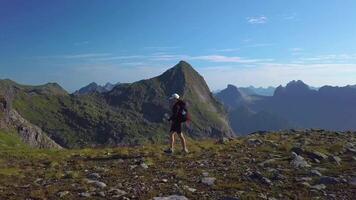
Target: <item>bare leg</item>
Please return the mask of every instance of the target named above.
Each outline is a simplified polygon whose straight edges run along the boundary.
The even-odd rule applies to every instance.
[[[180,133],[179,135],[181,142],[183,148],[186,153],[188,151],[185,138],[183,133]]]
[[[175,138],[176,132],[171,132],[170,139],[171,142],[170,147],[172,151],[174,150]]]

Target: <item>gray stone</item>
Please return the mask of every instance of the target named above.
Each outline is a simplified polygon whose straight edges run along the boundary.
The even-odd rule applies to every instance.
[[[216,180],[216,178],[212,177],[203,177],[201,181],[202,183],[209,186],[213,186]]]
[[[292,157],[295,158],[291,161],[291,165],[295,168],[302,168],[311,167],[309,163],[301,156],[297,155],[296,153],[292,152]]]
[[[307,182],[303,182],[300,184],[306,187],[309,188],[312,186]]]
[[[311,189],[322,190],[326,189],[326,186],[323,184],[317,184],[319,185],[314,185],[310,187]]]
[[[189,187],[190,186],[183,186],[184,188],[185,189],[193,193],[197,191],[197,189]]]
[[[188,198],[184,196],[172,195],[171,196],[161,197],[154,197],[153,200],[188,200]]]
[[[263,144],[263,141],[259,139],[257,139],[251,138],[247,140],[247,143],[250,145],[259,145]]]
[[[321,177],[322,175],[319,171],[314,169],[315,170],[311,170],[310,173],[310,174],[314,176],[318,176]]]
[[[302,177],[300,178],[296,178],[296,181],[301,182],[308,182],[312,181],[312,178],[310,177]]]
[[[91,194],[87,192],[81,192],[83,193],[79,193],[80,198],[81,197],[85,197],[87,198],[91,197]]]
[[[140,166],[145,169],[148,169],[149,168],[147,164],[145,163],[141,163]]]
[[[333,161],[334,162],[338,164],[336,165],[342,165],[340,164],[341,162],[341,158],[337,156],[329,156],[329,160]]]
[[[102,177],[97,173],[92,173],[87,176],[89,179],[99,179]]]
[[[85,181],[86,183],[95,185],[96,187],[103,188],[107,187],[107,185],[103,182],[102,182],[95,180],[85,179]]]
[[[70,193],[69,191],[60,191],[62,192],[58,192],[57,195],[58,197],[62,198]]]

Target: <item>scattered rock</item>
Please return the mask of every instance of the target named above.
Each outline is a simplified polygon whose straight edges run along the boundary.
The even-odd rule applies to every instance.
[[[311,166],[303,157],[296,154],[297,153],[292,152],[293,161],[292,159],[291,164],[294,168],[300,168],[311,167]]]
[[[109,190],[109,193],[115,198],[117,198],[127,194],[128,193],[124,191],[119,189],[113,188]]]
[[[96,187],[103,188],[107,187],[107,185],[103,182],[102,182],[95,180],[85,179],[85,181],[86,183],[95,185]]]
[[[99,179],[102,177],[97,173],[92,173],[88,175],[87,178],[92,179]]]
[[[257,139],[251,138],[247,140],[247,143],[250,145],[259,145],[263,144],[263,141],[259,139]]]
[[[79,193],[80,198],[81,197],[85,197],[87,198],[91,197],[91,194],[87,192],[81,192],[83,193]]]
[[[308,182],[312,181],[312,178],[310,177],[303,177],[299,178],[296,178],[296,181],[299,182]]]
[[[141,163],[140,166],[144,169],[148,169],[149,168],[147,164],[145,163]]]
[[[202,183],[209,186],[213,186],[216,180],[216,178],[212,177],[203,177],[201,181]]]
[[[333,162],[336,162],[337,164],[338,165],[342,165],[340,164],[341,162],[341,158],[337,156],[329,156],[329,160]]]
[[[319,171],[314,169],[315,170],[311,170],[310,173],[310,174],[314,176],[318,176],[321,177],[322,175]]]
[[[269,185],[272,185],[272,181],[265,177],[259,172],[258,171],[256,172],[248,172],[247,175],[249,178],[255,181],[259,181],[261,183]]]
[[[312,186],[307,182],[303,182],[300,184],[306,187],[309,188]]]
[[[58,197],[62,198],[70,193],[69,191],[60,191],[62,192],[58,192],[57,195]]]
[[[167,183],[168,181],[168,179],[163,179],[161,180],[163,183]]]
[[[325,160],[329,157],[328,156],[320,152],[316,151],[308,151],[304,152],[306,153],[308,157],[312,159],[316,159],[320,161],[321,160]]]
[[[189,187],[190,186],[183,186],[184,188],[185,189],[193,193],[197,191],[197,189]]]
[[[188,198],[184,196],[172,195],[171,196],[163,197],[154,197],[153,200],[188,200]]]
[[[323,184],[317,184],[319,185],[314,185],[310,187],[311,189],[322,190],[326,189],[326,186]]]

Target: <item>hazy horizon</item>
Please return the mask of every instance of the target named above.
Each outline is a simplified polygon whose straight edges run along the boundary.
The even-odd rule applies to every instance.
[[[356,24],[355,1],[347,0],[342,2],[317,0],[312,3],[306,0],[291,2],[276,0],[263,3],[256,1],[202,1],[164,1],[160,0],[148,1],[129,0],[113,1],[74,1],[64,0],[59,2],[12,0],[2,0],[0,6],[0,79],[8,78],[20,83],[36,85],[56,81],[68,91],[72,92],[92,82],[103,84],[107,82],[132,82],[156,76],[173,66],[181,60],[186,60],[204,77],[212,91],[225,88],[228,83],[243,87],[251,86],[262,87],[284,85],[292,80],[302,80],[310,86],[317,87],[326,85],[341,86],[356,84],[356,44],[354,24]]]

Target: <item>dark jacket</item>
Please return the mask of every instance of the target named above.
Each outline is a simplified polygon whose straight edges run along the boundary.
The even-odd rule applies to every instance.
[[[172,114],[169,120],[171,120],[173,122],[180,122],[184,121],[182,119],[182,114],[181,114],[185,109],[186,111],[186,103],[184,101],[180,100],[179,100],[173,105],[172,110]]]

